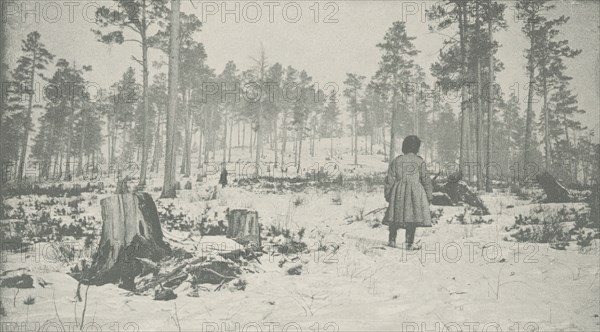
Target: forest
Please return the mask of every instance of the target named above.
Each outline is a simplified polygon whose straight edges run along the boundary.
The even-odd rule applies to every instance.
[[[501,44],[498,37],[511,26],[508,2],[493,0],[443,0],[425,11],[427,31],[443,38],[434,63],[424,68],[410,23],[397,18],[373,46],[379,54],[376,73],[348,71],[343,82],[319,82],[307,69],[272,58],[262,42],[246,67],[227,59],[224,68],[213,68],[206,62],[212,51],[202,43],[205,25],[197,13],[182,10],[183,0],[110,0],[117,6],[99,5],[86,39],[110,47],[134,47],[126,68],[110,86],[101,86],[89,78],[96,69],[84,60],[59,58],[47,43],[57,37],[32,28],[21,41],[1,38],[17,60],[12,62],[1,52],[3,91],[0,119],[0,213],[2,236],[1,314],[18,326],[56,321],[62,329],[71,319],[79,331],[91,324],[161,330],[228,330],[231,319],[246,327],[271,321],[319,329],[403,330],[418,331],[428,324],[466,324],[469,320],[530,331],[593,330],[600,325],[598,254],[600,246],[599,188],[600,150],[597,124],[585,120],[600,110],[582,108],[570,69],[581,65],[582,50],[571,45],[568,27],[575,18],[556,10],[556,0],[515,0],[520,38],[527,42],[524,50]],[[418,135],[423,143],[419,155],[425,162],[434,188],[430,202],[433,227],[416,233],[424,252],[436,245],[435,262],[425,254],[385,247],[384,180],[407,135]],[[499,51],[508,47],[527,64],[519,70],[528,80],[509,87],[499,84],[497,77],[507,70]],[[477,240],[475,264],[459,254],[458,267],[445,249],[455,246],[465,254],[471,240]],[[56,260],[21,258],[22,251],[34,256],[36,246],[51,248]],[[381,309],[372,315],[363,311],[366,304]],[[491,261],[488,255],[490,246],[500,251]],[[399,299],[415,302],[411,308]],[[389,318],[402,311],[402,318]]]

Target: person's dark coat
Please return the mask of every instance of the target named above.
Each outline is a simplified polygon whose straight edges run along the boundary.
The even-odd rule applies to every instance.
[[[220,175],[219,184],[223,186],[221,187],[225,187],[228,183],[227,177],[228,173],[226,169],[224,167]]]

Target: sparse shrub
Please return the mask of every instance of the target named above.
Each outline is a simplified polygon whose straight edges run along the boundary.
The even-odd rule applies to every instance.
[[[26,305],[33,305],[35,302],[35,298],[31,296],[28,296],[24,301],[23,303]]]
[[[363,221],[365,217],[365,207],[363,206],[361,207],[355,207],[352,212],[348,213],[346,213],[345,220],[350,223],[358,221]]]
[[[490,218],[486,220],[481,216],[479,215],[478,217],[474,219],[472,217],[471,222],[471,224],[491,224],[494,220]]]
[[[305,227],[302,227],[297,233],[300,240],[302,240],[302,239],[304,236],[306,229]]]
[[[465,218],[466,210],[466,208],[463,212],[455,216],[458,223],[462,225],[466,224]]]
[[[287,269],[287,274],[290,275],[301,275],[303,267],[303,265],[301,264],[297,264]]]
[[[439,223],[439,220],[440,218],[443,214],[443,209],[441,208],[438,209],[430,211],[431,215],[431,220],[433,225],[435,225]]]
[[[279,243],[275,243],[274,247],[276,248],[277,252],[285,255],[290,253],[291,255],[305,252],[308,247],[302,240],[305,234],[305,228],[302,228],[295,234],[289,229],[271,225],[268,229],[266,236],[269,237],[274,238],[282,236],[285,240]]]
[[[506,229],[511,230],[516,229],[516,232],[511,235],[513,237],[519,242],[548,243],[555,244],[568,242],[570,240],[570,236],[569,232],[565,230],[562,223],[564,221],[557,215],[552,215],[548,214],[546,217],[541,219],[536,216],[527,216],[523,217],[522,215],[515,217],[515,225]]]
[[[300,196],[295,196],[293,200],[293,203],[295,207],[298,207],[304,204],[305,203],[305,199],[304,198]]]
[[[595,233],[591,231],[587,232],[582,229],[581,229],[577,231],[577,235],[576,239],[578,247],[580,252],[585,252],[587,247],[591,246],[592,243],[594,239],[599,238],[600,238],[600,233]]]
[[[247,285],[247,281],[246,280],[242,278],[237,278],[232,284],[233,288],[236,290],[244,291],[245,290]]]
[[[332,203],[335,205],[340,205],[342,204],[342,200],[341,193],[338,191],[336,191],[333,196],[332,199]]]

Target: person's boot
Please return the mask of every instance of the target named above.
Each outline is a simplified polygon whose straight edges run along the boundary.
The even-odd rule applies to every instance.
[[[388,241],[388,244],[387,244],[389,247],[396,248],[396,242],[392,240]]]

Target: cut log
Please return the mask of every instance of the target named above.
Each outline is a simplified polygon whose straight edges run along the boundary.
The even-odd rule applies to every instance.
[[[159,221],[156,206],[151,197],[148,193],[117,195],[105,198],[101,202],[103,224],[101,238],[98,250],[94,256],[92,265],[80,282],[99,285],[110,283],[118,283],[122,288],[134,290],[134,278],[142,273],[145,269],[139,258],[146,259],[157,262],[170,252],[170,248],[163,240],[163,235]]]
[[[547,171],[535,177],[546,195],[546,202],[551,203],[563,203],[570,202],[571,200],[569,193],[565,187],[559,182],[550,174]]]
[[[228,224],[227,237],[231,238],[242,245],[246,245],[251,243],[260,247],[261,243],[260,238],[260,232],[258,218],[258,212],[244,209],[235,209],[229,211],[227,215]]]

